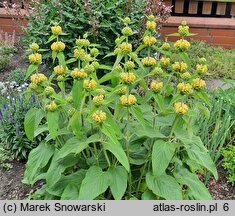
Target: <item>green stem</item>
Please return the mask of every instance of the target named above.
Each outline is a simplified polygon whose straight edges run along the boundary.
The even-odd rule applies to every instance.
[[[128,107],[127,109],[127,116],[128,116],[127,120],[127,124],[126,139],[126,145],[127,157],[130,164],[130,158],[129,143],[129,129],[130,117],[130,113]],[[132,178],[131,169],[128,174],[128,193],[131,198],[132,184]]]
[[[111,167],[111,164],[109,158],[105,149],[103,147],[104,154],[109,167]]]

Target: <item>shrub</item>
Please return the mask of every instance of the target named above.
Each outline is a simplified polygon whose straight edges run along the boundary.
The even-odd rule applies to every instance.
[[[0,55],[0,72],[8,66],[10,62],[11,56],[7,55]]]
[[[235,159],[234,161],[235,155],[235,146],[233,145],[228,145],[228,146],[225,150],[224,148],[223,155],[224,158],[223,167],[227,170],[228,174],[228,182],[232,183],[232,185],[234,185],[235,179]]]
[[[149,15],[142,43],[135,53],[129,39],[131,30],[128,25],[129,19],[124,19],[125,26],[122,30],[123,35],[118,39],[115,51],[109,55],[116,55],[116,60],[113,66],[101,65],[97,62],[97,52],[86,37],[77,39],[73,58],[68,59],[63,51],[66,45],[61,42],[63,35],[61,26],[55,26],[51,29],[53,33],[49,41],[54,41],[51,46],[53,59],[55,66],[53,74],[48,78],[37,71],[43,57],[38,53],[39,47],[35,45],[30,47],[33,53],[30,57],[31,62],[26,77],[30,76],[31,82],[27,93],[33,93],[42,98],[42,107],[29,110],[25,118],[25,130],[30,141],[42,130],[48,134],[47,138],[40,143],[38,147],[31,151],[26,167],[24,183],[33,184],[38,180],[44,178],[47,183],[37,193],[40,199],[184,199],[212,199],[206,187],[198,178],[196,172],[205,168],[218,178],[216,168],[207,150],[204,146],[199,136],[194,133],[194,122],[200,112],[205,109],[203,103],[210,104],[200,72],[191,75],[190,60],[185,52],[190,45],[186,40],[179,40],[174,44],[175,50],[182,59],[180,62],[172,62],[168,43],[161,48],[157,45],[155,36],[155,17]],[[65,81],[72,78],[73,82],[72,89],[67,91]],[[111,71],[99,79],[97,73],[104,70]],[[146,55],[141,58],[137,57],[142,49],[147,49]],[[164,53],[161,59],[154,58],[156,51]],[[71,62],[76,62],[77,68],[70,68]],[[53,81],[60,90],[55,92]],[[46,122],[37,127],[45,117]],[[183,22],[183,28],[188,29]]]
[[[26,73],[27,70],[22,68],[18,68],[16,69],[11,71],[7,79],[10,82],[16,82],[18,86],[22,86],[25,82],[24,77],[25,79]]]
[[[15,159],[21,160],[26,159],[30,151],[37,146],[37,143],[42,140],[42,136],[36,138],[33,142],[29,140],[26,136],[24,129],[24,117],[28,110],[34,107],[40,107],[36,99],[33,95],[29,101],[24,95],[22,96],[16,96],[9,99],[6,104],[2,104],[0,111],[0,126],[2,130],[0,137],[0,142],[4,144],[4,148],[8,149],[13,155]]]

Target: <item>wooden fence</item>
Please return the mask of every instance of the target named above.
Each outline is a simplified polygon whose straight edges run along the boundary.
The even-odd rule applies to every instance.
[[[223,0],[174,0],[167,0],[165,1],[168,5],[172,5],[172,15],[169,19],[167,24],[164,25],[161,31],[162,35],[162,39],[166,38],[168,33],[169,34],[173,33],[177,31],[177,27],[183,20],[187,21],[189,26],[192,33],[197,33],[197,35],[188,39],[196,40],[202,40],[212,45],[218,45],[230,49],[235,49],[235,0],[231,0],[227,1]],[[168,37],[168,41],[174,41],[178,39],[177,37]]]
[[[173,8],[172,9],[172,16],[182,16],[201,17],[207,17],[228,18],[233,18],[235,15],[235,1],[229,0],[231,1],[217,0],[188,0],[174,0],[170,1],[166,1],[171,4],[172,4]]]

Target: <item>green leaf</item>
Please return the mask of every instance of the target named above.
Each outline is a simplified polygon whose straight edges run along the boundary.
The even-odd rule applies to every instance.
[[[32,64],[28,67],[24,81],[25,80],[27,80],[30,75],[35,71],[38,70],[38,65]]]
[[[183,61],[187,64],[190,69],[191,67],[191,62],[190,58],[186,52],[182,52],[181,54],[180,52],[180,56]]]
[[[70,59],[65,62],[66,64],[70,64],[77,61],[77,59],[76,58],[72,58]]]
[[[91,143],[100,141],[100,138],[98,134],[95,134],[91,136],[86,140],[82,140],[76,137],[73,137],[66,142],[65,144],[59,151],[57,159],[58,160],[62,159],[70,154],[78,154],[88,147],[88,144]]]
[[[69,127],[70,125],[72,129],[74,134],[78,137],[79,137],[81,133],[81,129],[80,120],[81,114],[79,112],[75,112],[71,118],[70,117],[69,123]]]
[[[133,105],[135,106],[131,106],[129,109],[130,112],[137,120],[142,126],[143,127],[145,128],[146,124],[146,122],[143,115],[142,111],[140,107]]]
[[[83,82],[80,80],[74,80],[74,82],[72,90],[72,96],[74,104],[78,107],[79,107],[84,96]]]
[[[54,153],[54,146],[52,146],[43,142],[30,152],[26,166],[26,169],[23,181],[22,182],[26,184],[34,184],[38,178],[37,178],[41,173],[42,169],[46,166],[53,155]]]
[[[198,178],[196,175],[197,174],[190,173],[187,169],[180,166],[178,166],[173,174],[177,180],[177,181],[183,185],[187,185],[189,187],[190,191],[196,200],[211,200],[211,196],[206,187]]]
[[[174,33],[170,34],[167,34],[167,36],[177,36],[177,37],[182,35],[178,34],[180,33]]]
[[[173,143],[162,141],[164,140],[156,140],[153,146],[152,155],[152,163],[153,173],[155,176],[159,176],[163,174],[168,166],[174,154],[175,150]]]
[[[153,191],[147,190],[142,194],[141,199],[142,200],[156,200],[156,195],[151,192]]]
[[[101,168],[96,166],[93,166],[89,168],[83,181],[82,182],[79,194],[79,200],[92,200],[99,196],[100,194],[104,193],[107,189],[109,185],[109,176],[107,173],[103,172]]]
[[[185,146],[186,150],[188,154],[189,158],[195,161],[202,166],[209,170],[214,176],[217,181],[218,179],[218,175],[216,167],[210,156],[210,155],[208,151],[203,144],[200,138],[200,137],[193,135],[195,136],[189,137],[189,136],[187,132],[183,132],[179,130],[176,130],[175,133],[177,138],[183,142]]]
[[[62,64],[65,69],[66,66],[64,53],[62,52],[58,52],[57,57],[59,61],[59,63],[61,66]]]
[[[167,200],[182,200],[182,193],[180,185],[177,182],[172,176],[164,174],[160,176],[156,177],[149,173],[147,173],[146,176],[146,182],[149,189],[153,191],[153,193]]]
[[[108,142],[107,142],[103,143],[104,150],[105,149],[111,152],[125,168],[129,173],[130,167],[129,162],[127,156],[120,143],[116,144],[118,143]]]
[[[166,109],[164,99],[162,95],[157,94],[153,94],[154,99],[157,104],[159,108],[159,112],[164,112]]]
[[[128,173],[126,172],[125,168],[121,166],[116,166],[118,167],[113,167],[109,168],[108,172],[110,177],[110,188],[114,198],[116,199],[114,200],[120,200],[123,196],[125,193],[127,186]]]
[[[78,188],[76,183],[74,184],[69,183],[65,188],[62,195],[61,196],[61,200],[78,200],[79,194]]]
[[[26,114],[24,121],[24,127],[26,135],[27,136],[29,140],[33,140],[34,136],[34,133],[37,129],[41,121],[45,116],[45,112],[43,110],[35,108],[31,108]]]
[[[152,128],[154,127],[148,126],[144,128],[140,127],[138,127],[137,131],[135,133],[138,137],[142,137],[157,138],[166,138],[166,136],[161,133],[160,130],[155,128],[156,129]]]
[[[53,63],[54,63],[57,56],[58,52],[54,51],[52,51],[52,55]]]
[[[55,35],[52,35],[48,40],[46,43],[46,44],[49,43],[54,40],[59,36]]]
[[[76,172],[69,175],[62,175],[61,178],[50,187],[49,188],[47,184],[46,190],[51,194],[58,197],[61,197],[62,194],[68,184],[75,184],[78,189],[79,189],[84,178],[85,178],[86,170],[82,169],[80,169],[80,170]],[[77,198],[78,200],[78,197]]]
[[[53,140],[54,139],[55,139],[57,135],[58,126],[59,120],[59,113],[58,111],[50,112],[51,111],[47,112],[47,116],[45,117],[47,117],[48,127],[49,132]]]

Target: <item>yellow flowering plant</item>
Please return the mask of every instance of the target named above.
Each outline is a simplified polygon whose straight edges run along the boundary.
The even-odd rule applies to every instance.
[[[83,200],[98,199],[172,199],[212,199],[205,185],[196,176],[197,171],[208,170],[218,179],[216,168],[200,138],[193,130],[193,124],[201,111],[208,117],[208,111],[203,104],[209,102],[205,89],[206,85],[202,77],[205,67],[191,68],[189,61],[185,61],[185,54],[180,62],[172,62],[171,57],[173,51],[184,53],[186,49],[175,50],[167,41],[162,46],[156,39],[156,24],[154,16],[149,16],[140,46],[135,51],[129,39],[135,33],[131,28],[131,20],[127,18],[123,19],[125,27],[121,31],[122,35],[115,42],[116,46],[114,51],[105,57],[116,56],[116,60],[112,66],[99,64],[99,53],[98,46],[90,43],[86,34],[76,40],[73,52],[74,56],[68,60],[63,51],[67,44],[62,44],[60,37],[64,36],[62,29],[58,24],[52,27],[51,45],[52,57],[55,66],[50,77],[46,77],[37,71],[33,74],[34,70],[29,70],[27,76],[31,76],[31,83],[27,93],[34,93],[41,101],[42,107],[29,110],[25,118],[25,130],[28,138],[32,140],[40,133],[48,133],[47,137],[30,153],[23,182],[27,184],[32,184],[41,179],[45,179],[45,185],[35,193],[42,199],[79,199]],[[182,36],[186,34],[189,28],[179,28]],[[34,52],[40,50],[34,44]],[[68,82],[72,83],[72,87],[68,88]],[[71,68],[72,63],[77,64]]]

